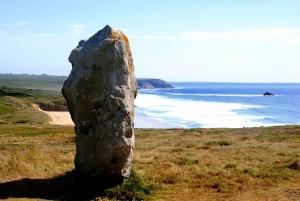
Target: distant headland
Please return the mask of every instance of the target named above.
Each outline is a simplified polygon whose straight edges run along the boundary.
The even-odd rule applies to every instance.
[[[145,89],[162,88],[174,88],[171,84],[163,80],[159,79],[140,78],[138,78],[137,81],[138,89]]]
[[[67,76],[57,76],[44,74],[40,75],[30,74],[0,74],[0,86],[6,86],[18,88],[36,89],[49,90],[56,91],[60,91],[64,82],[67,78]],[[138,78],[137,81],[138,89],[142,89],[165,88],[173,88],[173,86],[169,83],[165,81],[160,79],[146,78]]]

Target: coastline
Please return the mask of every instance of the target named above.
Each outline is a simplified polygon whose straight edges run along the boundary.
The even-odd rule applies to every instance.
[[[187,128],[180,125],[169,123],[164,122],[148,116],[140,112],[136,112],[134,119],[134,128],[149,129],[160,129],[181,128]],[[67,126],[74,126],[74,124],[72,120],[69,112],[65,111],[46,111],[41,109],[38,105],[34,104],[32,104],[33,107],[43,113],[47,115],[50,119],[49,123],[50,125]],[[275,124],[273,125],[254,126],[250,126],[246,128],[265,127],[280,126],[299,125],[297,124]],[[245,128],[243,127],[202,127],[205,128]]]
[[[41,112],[47,115],[50,119],[49,124],[51,125],[70,126],[74,126],[74,124],[72,120],[69,112],[65,111],[46,111],[41,109],[38,105],[34,104],[33,103],[33,107],[37,109]],[[176,127],[181,128],[181,127],[171,124],[165,123],[139,113],[135,115],[135,128],[172,128]]]
[[[141,113],[137,113],[134,118],[134,128],[152,128],[159,129],[176,128],[184,128],[184,127],[176,125],[170,123],[166,123],[153,118],[147,116]]]

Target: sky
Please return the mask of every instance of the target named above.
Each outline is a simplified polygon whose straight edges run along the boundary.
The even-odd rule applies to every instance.
[[[135,66],[136,76],[142,78],[160,78],[168,81],[229,82],[300,82],[300,0],[209,0],[153,0],[149,1],[133,0],[117,0],[113,1],[91,0],[82,1],[70,0],[18,0],[2,0],[0,6],[0,73],[68,75],[71,69],[71,65],[68,61],[68,57],[72,49],[76,47],[80,39],[87,39],[107,24],[123,31],[129,38]]]

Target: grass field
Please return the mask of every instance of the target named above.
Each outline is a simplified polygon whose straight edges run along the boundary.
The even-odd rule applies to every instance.
[[[75,173],[73,160],[75,152],[74,133],[72,127],[49,126],[49,117],[32,107],[32,103],[51,105],[64,101],[60,93],[51,91],[0,87],[0,199],[17,200],[129,200],[155,200],[220,201],[224,200],[237,201],[300,201],[300,126],[293,126],[229,129],[136,129],[136,144],[134,156],[132,177],[120,185],[114,185],[100,179],[85,178]]]
[[[178,129],[168,130],[136,129],[136,144],[133,164],[134,168],[134,177],[120,186],[112,188],[108,187],[97,189],[87,185],[72,174],[75,149],[73,128],[67,127],[0,125],[0,199],[9,198],[13,201],[17,198],[30,199],[71,200],[89,200],[97,197],[114,199],[129,200],[134,197],[138,200],[245,200],[270,200],[295,201],[300,199],[300,172],[299,167],[300,145],[300,126],[294,126],[259,128],[229,129],[192,129],[186,130]],[[91,183],[101,186],[101,180]],[[89,186],[88,190],[85,186]]]

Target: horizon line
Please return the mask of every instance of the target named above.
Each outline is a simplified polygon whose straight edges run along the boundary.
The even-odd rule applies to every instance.
[[[153,77],[149,78],[135,77],[138,79],[159,79],[172,83],[233,83],[240,84],[238,83],[245,84],[300,84],[300,81],[293,82],[289,82],[271,81],[261,82],[260,80],[259,82],[253,81],[245,81],[247,82],[239,81],[185,81],[187,80],[183,81],[176,80],[178,81],[172,81],[166,80],[162,78]],[[21,73],[0,73],[0,75],[26,75],[41,76],[45,76],[62,77],[68,77],[68,75],[54,75],[43,73],[44,74],[39,74]]]

